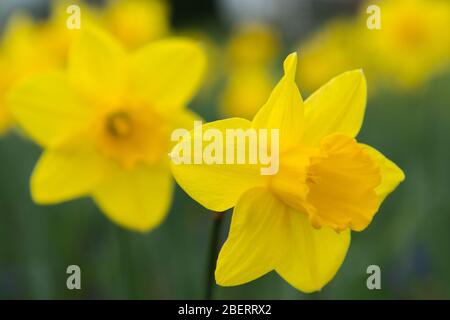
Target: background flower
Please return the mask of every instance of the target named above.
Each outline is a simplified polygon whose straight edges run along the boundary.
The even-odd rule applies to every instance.
[[[123,49],[114,39],[99,31],[89,29],[80,34],[70,51],[67,72],[61,73],[44,74],[30,78],[15,87],[10,94],[9,101],[10,109],[18,123],[45,150],[36,167],[31,178],[31,193],[35,202],[43,204],[53,204],[90,194],[106,215],[116,223],[134,230],[147,231],[159,225],[167,213],[172,197],[172,183],[167,162],[171,130],[180,127],[189,127],[195,116],[185,109],[186,103],[190,100],[200,83],[205,67],[205,59],[200,48],[188,40],[170,39],[152,43],[128,56]]]

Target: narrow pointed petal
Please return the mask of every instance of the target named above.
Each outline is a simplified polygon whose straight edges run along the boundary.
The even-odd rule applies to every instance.
[[[10,112],[20,127],[24,129],[31,138],[43,146],[50,147],[56,145],[66,138],[70,138],[74,134],[83,129],[89,124],[89,120],[93,110],[77,98],[69,84],[67,77],[61,73],[51,73],[49,74],[41,75],[30,78],[17,85],[12,91],[8,97],[8,104]]]
[[[50,150],[45,151],[39,160],[33,172],[31,179],[31,192],[34,202],[42,204],[52,204],[73,199],[78,197],[87,195],[104,179],[108,172],[109,166],[108,161],[96,153],[94,150],[86,148],[68,151]]]
[[[288,221],[285,231],[287,252],[279,263],[276,268],[277,273],[295,288],[303,292],[313,292],[319,290],[333,278],[343,262],[350,244],[350,230],[346,230],[339,233],[330,228],[324,227],[320,229],[316,229],[312,227],[306,214],[292,210],[287,211]]]
[[[284,72],[286,73],[274,89],[265,105],[261,108],[253,119],[252,126],[256,128],[280,129],[280,138],[281,148],[285,149],[297,144],[301,138],[303,130],[304,107],[302,98],[295,82],[295,78],[297,62],[297,57],[296,53],[292,53],[286,59],[284,63]]]
[[[188,140],[184,139],[175,146],[170,155],[172,160],[176,160],[179,153],[174,151],[183,146],[188,147],[191,154],[189,158],[191,160],[190,164],[172,162],[171,165],[172,172],[177,182],[183,189],[183,190],[195,200],[210,210],[221,212],[235,206],[238,199],[245,191],[254,187],[264,185],[267,180],[267,176],[262,176],[260,170],[260,166],[256,164],[226,164],[226,144],[231,142],[225,141],[227,129],[240,129],[245,130],[250,129],[251,125],[250,121],[238,118],[232,118],[204,124],[202,127],[203,133],[210,129],[215,130],[223,137],[223,140],[219,141],[222,145],[224,164],[207,164],[206,157],[202,157],[207,146],[214,142],[212,141],[203,141],[201,149],[195,148],[195,141],[201,141],[203,137],[194,137],[193,131],[189,132],[192,138]],[[195,153],[201,157],[202,162],[196,164],[194,159]],[[236,156],[238,145],[236,138],[234,151]],[[247,148],[246,153],[250,152],[248,145],[246,144]]]
[[[124,94],[127,77],[125,69],[125,52],[117,41],[106,33],[93,27],[87,27],[81,31],[79,36],[74,42],[69,52],[68,65],[69,78],[76,89],[85,97],[92,102],[108,106],[108,105],[114,102]]]
[[[229,234],[227,239],[220,252],[217,263],[215,274],[217,284],[224,286],[230,286],[239,285],[253,280],[273,270],[277,262],[291,243],[285,242],[284,236],[286,220],[287,208],[264,188],[256,188],[248,191],[240,198],[234,210]]]
[[[367,91],[365,76],[361,70],[346,72],[334,78],[311,95],[305,102],[305,126],[303,140],[308,144],[314,146],[319,144],[322,138],[334,133],[343,133],[350,137],[355,137],[361,128],[365,111]]]
[[[106,216],[116,223],[128,229],[144,232],[155,228],[163,221],[167,214],[170,206],[173,190],[173,183],[169,171],[162,168],[141,167],[131,171],[129,171],[117,168],[104,182],[93,191],[93,195],[94,199]]]
[[[172,110],[183,108],[192,98],[200,86],[206,67],[206,55],[198,44],[190,40],[180,38],[175,39],[155,41],[139,50],[131,57],[130,63],[132,87],[130,88],[139,97],[145,100],[155,108]]]
[[[405,178],[405,174],[395,163],[390,160],[377,150],[367,145],[362,145],[372,159],[378,164],[380,168],[381,178],[381,182],[375,190],[380,199],[380,203],[402,182]]]

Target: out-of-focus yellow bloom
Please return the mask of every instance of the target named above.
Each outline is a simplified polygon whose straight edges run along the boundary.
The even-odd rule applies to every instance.
[[[165,0],[129,0],[125,1],[119,0],[110,0],[104,13],[104,25],[129,48],[136,48],[148,42],[162,37],[168,34],[170,29],[169,12],[169,8]]]
[[[32,18],[25,14],[15,14],[9,20],[0,43],[0,71],[1,75],[0,84],[0,133],[4,132],[10,127],[12,123],[5,100],[5,96],[12,86],[19,80],[27,76],[60,66],[60,60],[48,50],[45,43],[40,40],[38,35],[43,31],[42,26],[35,23]]]
[[[366,29],[359,41],[365,41],[369,46],[366,55],[377,63],[377,69],[383,78],[406,88],[413,88],[423,83],[432,75],[445,69],[450,64],[450,2],[445,0],[390,0],[377,3],[381,10],[381,30],[370,30]],[[361,14],[361,20],[365,19],[367,15],[364,10]],[[361,8],[367,7],[369,3]]]
[[[9,89],[20,80],[37,73],[63,67],[66,64],[68,49],[78,34],[78,30],[67,28],[67,21],[71,14],[67,10],[69,6],[76,5],[80,7],[81,29],[94,24],[107,28],[115,34],[124,44],[127,48],[131,49],[166,35],[169,27],[168,12],[168,7],[164,1],[155,0],[147,1],[140,0],[112,1],[108,2],[103,10],[88,4],[84,1],[78,0],[53,0],[51,8],[51,13],[49,19],[45,21],[36,21],[24,14],[15,15],[10,19],[0,46],[0,71],[2,75],[0,82],[0,134],[5,132],[12,124],[4,99]]]
[[[65,65],[66,61],[68,48],[71,42],[75,37],[78,30],[75,29],[71,30],[67,28],[66,23],[68,16],[66,9],[70,3],[75,3],[81,6],[83,21],[86,23],[93,20],[94,11],[90,8],[77,1],[55,1],[52,6],[51,17],[48,21],[36,21],[28,15],[24,13],[15,14],[10,17],[4,34],[1,40],[0,49],[0,70],[2,77],[0,80],[0,133],[4,133],[13,123],[5,101],[5,98],[10,89],[19,81],[33,75],[50,70],[61,68]]]
[[[279,50],[279,36],[268,26],[258,24],[242,25],[238,29],[234,30],[228,45],[227,54],[231,65],[263,65],[271,62],[277,54]]]
[[[226,71],[228,75],[227,84],[222,95],[221,104],[221,112],[228,116],[237,116],[251,119],[255,114],[259,108],[267,99],[275,82],[272,72],[273,63],[279,50],[279,38],[277,34],[267,26],[253,24],[242,26],[236,30],[230,40],[226,52]]]
[[[217,283],[224,286],[231,286],[246,283],[274,270],[293,286],[301,291],[308,292],[319,290],[334,277],[344,258],[350,243],[350,230],[361,231],[368,226],[385,198],[405,178],[402,170],[376,150],[355,140],[363,121],[366,99],[366,82],[361,70],[346,72],[338,76],[320,88],[304,102],[295,83],[297,56],[292,53],[284,62],[285,74],[273,91],[267,102],[251,121],[239,118],[233,118],[209,123],[203,126],[203,131],[213,128],[225,134],[226,129],[279,129],[280,147],[278,174],[270,176],[261,176],[258,164],[172,164],[171,168],[176,180],[189,195],[210,210],[221,211],[234,207],[229,235],[219,255],[215,274]]]
[[[170,150],[170,133],[173,127],[190,127],[194,117],[185,107],[199,86],[205,67],[205,58],[202,50],[191,41],[179,38],[156,41],[131,54],[127,54],[123,48],[115,39],[96,29],[83,28],[69,52],[68,65],[66,72],[52,72],[29,78],[17,85],[10,94],[8,101],[12,113],[18,123],[30,137],[46,149],[34,170],[31,180],[31,191],[34,201],[41,204],[52,204],[83,196],[90,195],[110,219],[127,228],[144,231],[154,228],[162,221],[168,211],[172,194],[172,182],[166,153]]]
[[[221,112],[228,116],[237,116],[250,119],[254,116],[260,107],[267,99],[273,87],[273,77],[271,71],[264,67],[244,67],[231,72],[229,75],[227,84],[222,94]]]
[[[318,89],[323,83],[337,75],[347,70],[361,68],[367,62],[363,60],[360,45],[356,40],[358,36],[356,27],[351,20],[338,19],[327,24],[321,29],[315,33],[299,47],[299,53],[301,57],[298,74],[299,86],[306,91],[311,93]]]
[[[300,45],[300,53],[303,57],[299,77],[300,86],[309,91],[316,89],[323,81],[349,68],[363,67],[367,74],[371,87],[388,84],[397,88],[414,88],[422,84],[434,74],[447,69],[450,61],[450,2],[438,0],[388,0],[375,3],[381,8],[381,29],[368,30],[367,21],[369,15],[365,12],[368,6],[374,4],[370,1],[361,6],[361,12],[357,18],[344,20],[339,19],[328,24],[304,43]]]

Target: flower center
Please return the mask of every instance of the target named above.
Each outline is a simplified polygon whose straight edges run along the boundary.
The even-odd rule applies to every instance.
[[[417,18],[413,17],[408,17],[400,21],[397,29],[397,38],[399,43],[408,49],[414,49],[421,46],[421,44],[426,40],[426,34],[422,23],[420,23],[420,17]]]
[[[119,112],[115,112],[108,116],[106,122],[106,126],[107,130],[112,137],[117,138],[125,138],[131,134],[132,126],[131,120],[129,116],[126,112],[121,111]]]
[[[154,164],[161,160],[168,151],[168,129],[164,120],[147,106],[126,107],[116,110],[107,112],[100,117],[97,142],[100,150],[104,155],[116,161],[124,167],[130,169],[139,163],[148,164]]]

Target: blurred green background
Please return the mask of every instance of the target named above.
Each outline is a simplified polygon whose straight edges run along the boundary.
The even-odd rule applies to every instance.
[[[15,130],[0,139],[0,299],[204,299],[207,275],[208,250],[212,219],[212,214],[193,201],[178,187],[168,219],[158,228],[149,234],[131,233],[113,224],[101,214],[90,199],[82,199],[55,206],[39,206],[32,203],[29,193],[29,178],[40,152],[39,148]],[[362,233],[353,233],[352,244],[343,265],[334,279],[321,292],[309,295],[299,293],[275,274],[271,273],[249,284],[231,288],[215,287],[214,298],[227,299],[435,299],[450,298],[450,154],[450,74],[440,74],[416,90],[395,92],[384,88],[369,98],[366,116],[359,140],[375,147],[397,163],[406,173],[406,180],[385,202],[371,225]],[[186,29],[207,30],[208,37],[220,48],[226,42],[236,18],[226,1],[202,1],[188,2],[180,0],[171,2],[171,25],[181,32]],[[352,13],[358,1],[317,1],[306,15],[298,3],[312,3],[307,1],[285,1],[297,3],[298,17],[307,17],[307,21],[293,21],[297,32],[285,32],[279,24],[283,40],[282,56],[297,45],[297,41],[337,13]],[[208,120],[220,119],[218,96],[224,86],[224,76],[219,76],[211,88],[196,98],[190,107]],[[66,285],[66,267],[73,264],[80,265],[82,277],[82,290],[67,290]],[[366,268],[371,264],[379,265],[382,273],[382,290],[368,290],[366,286]],[[45,16],[46,1],[21,1],[41,16]],[[2,1],[0,16],[4,21],[11,11],[7,1]],[[230,217],[229,213],[221,232],[222,242],[226,237]],[[281,69],[281,57],[276,68]],[[241,3],[250,7],[250,1]]]

